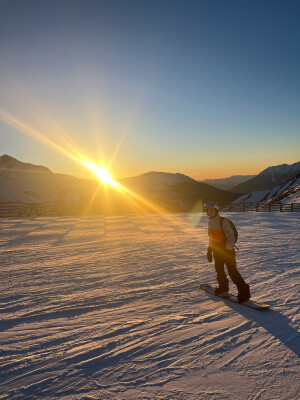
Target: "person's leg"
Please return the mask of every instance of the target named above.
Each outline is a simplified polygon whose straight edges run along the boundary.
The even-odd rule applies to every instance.
[[[227,277],[225,272],[224,263],[224,259],[218,255],[219,254],[214,253],[215,264],[215,268],[217,276],[217,280],[219,285],[219,291],[222,292],[228,292],[229,288],[228,278]]]
[[[238,272],[235,255],[235,251],[233,250],[231,251],[226,251],[225,263],[230,277],[233,282],[237,287],[239,293],[238,298],[241,300],[245,299],[249,299],[250,297],[249,285],[247,285],[239,271]]]

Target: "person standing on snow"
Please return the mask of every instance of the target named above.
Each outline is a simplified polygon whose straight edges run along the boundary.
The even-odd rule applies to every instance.
[[[242,303],[246,301],[251,297],[249,287],[237,269],[237,267],[234,247],[235,243],[235,236],[230,221],[219,216],[219,207],[213,203],[207,203],[205,206],[209,219],[208,224],[209,244],[207,252],[207,258],[209,262],[212,262],[212,255],[214,256],[216,275],[217,273],[217,279],[219,286],[214,289],[214,293],[218,295],[226,294],[229,290],[229,283],[225,271],[225,265],[226,265],[230,278],[237,287],[238,291],[238,302]]]

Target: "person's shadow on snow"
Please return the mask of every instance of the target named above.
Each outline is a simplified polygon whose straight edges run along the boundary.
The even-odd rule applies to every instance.
[[[245,317],[247,319],[255,322],[262,327],[292,351],[300,358],[300,334],[298,330],[290,325],[290,320],[279,312],[273,309],[263,310],[256,310],[219,298],[218,300],[226,303],[228,307],[232,308],[234,310]],[[217,297],[207,294],[213,297],[215,301]]]

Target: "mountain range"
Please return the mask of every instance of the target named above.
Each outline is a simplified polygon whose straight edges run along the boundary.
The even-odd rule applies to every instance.
[[[227,178],[215,179],[206,179],[199,182],[201,182],[205,183],[224,190],[228,190],[230,191],[238,185],[247,181],[248,181],[256,176],[257,175],[235,175]]]
[[[0,202],[12,202],[12,201],[29,203],[58,202],[71,203],[80,213],[88,207],[91,212],[129,212],[137,210],[150,211],[149,207],[145,206],[146,201],[138,201],[136,197],[134,201],[123,194],[108,186],[105,187],[96,180],[88,179],[80,179],[69,175],[52,173],[47,167],[22,162],[8,155],[2,155],[0,159],[0,183],[1,187]],[[119,183],[145,199],[150,201],[167,209],[171,209],[185,204],[192,208],[195,203],[213,200],[217,202],[230,202],[236,199],[240,194],[225,191],[197,181],[185,175],[159,172],[149,172],[135,177],[120,179]]]
[[[192,210],[198,205],[209,201],[222,202],[265,201],[277,196],[287,190],[298,190],[291,188],[299,182],[294,179],[300,171],[300,162],[290,165],[285,164],[273,167],[269,167],[256,176],[235,186],[231,191],[221,189],[203,182],[199,182],[181,173],[149,172],[136,176],[118,180],[119,183],[133,193],[133,197],[106,186],[93,179],[80,179],[70,175],[53,173],[46,167],[22,162],[8,155],[2,155],[0,159],[0,202],[12,202],[37,203],[53,202],[66,204],[78,213],[86,212],[87,208],[89,212],[113,213],[124,212],[149,212],[152,208],[146,205],[147,200],[167,210],[172,210],[177,207],[187,210]],[[216,183],[230,184],[247,178],[244,176],[234,176],[220,180]],[[249,192],[253,187],[256,194],[251,195]],[[143,200],[138,200],[138,196],[142,196]]]

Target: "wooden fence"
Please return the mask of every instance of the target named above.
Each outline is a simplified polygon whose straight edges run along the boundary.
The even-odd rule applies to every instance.
[[[250,202],[246,202],[242,203],[219,203],[221,211],[236,212],[246,212],[250,211],[261,212],[269,212],[273,211],[284,212],[300,212],[300,203],[292,203],[286,204],[278,202],[276,203],[271,203],[267,204]]]
[[[18,217],[41,216],[72,216],[88,214],[102,215],[108,213],[100,210],[89,212],[83,212],[84,208],[79,206],[75,203],[57,202],[35,203],[13,202],[0,202],[0,217]],[[293,203],[289,204],[277,203],[267,204],[246,202],[244,203],[218,203],[222,212],[248,212],[252,211],[257,212],[272,212],[276,211],[281,212],[300,212],[300,203]],[[176,204],[168,202],[170,203],[159,204],[159,206],[167,212],[174,213],[203,212],[203,208],[201,204],[197,204],[196,208],[194,204]],[[117,212],[117,214],[133,213],[133,210],[126,212],[125,210]]]

